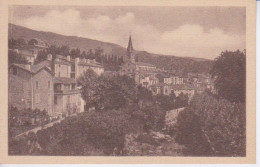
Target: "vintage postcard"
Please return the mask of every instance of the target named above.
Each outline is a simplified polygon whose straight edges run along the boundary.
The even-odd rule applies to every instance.
[[[215,1],[209,0],[187,1],[159,1],[155,0],[131,1],[49,1],[9,1],[5,0],[0,2],[1,20],[1,77],[1,98],[0,163],[148,163],[256,163],[255,117],[256,113],[255,104],[255,0],[231,0]]]

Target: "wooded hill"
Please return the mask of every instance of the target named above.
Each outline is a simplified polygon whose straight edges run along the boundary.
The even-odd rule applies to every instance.
[[[88,51],[91,49],[93,50],[99,47],[103,49],[104,53],[109,55],[124,56],[126,52],[126,48],[116,44],[104,42],[96,40],[85,38],[73,36],[66,36],[50,32],[37,31],[27,28],[9,23],[8,38],[13,38],[15,39],[22,38],[28,41],[33,38],[37,38],[42,40],[46,42],[50,45],[54,45],[58,46],[67,45],[71,48],[80,48],[81,51]],[[188,72],[197,73],[208,73],[212,66],[213,61],[205,59],[198,58],[184,57],[180,57],[169,55],[164,55],[154,54],[144,51],[136,51],[137,56],[139,61],[152,64],[159,68],[172,71],[179,74],[187,74]]]

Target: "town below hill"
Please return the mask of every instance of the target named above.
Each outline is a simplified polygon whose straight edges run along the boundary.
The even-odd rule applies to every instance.
[[[27,41],[34,38],[43,40],[50,45],[61,46],[68,46],[71,48],[77,48],[82,51],[89,52],[90,50],[94,50],[98,48],[102,49],[106,55],[115,56],[126,56],[126,48],[116,44],[104,42],[92,39],[85,38],[72,36],[66,36],[49,32],[38,31],[34,30],[24,27],[12,24],[9,24],[8,37],[10,38],[17,39],[21,38]],[[163,55],[155,54],[144,51],[135,51],[138,58],[140,62],[149,63],[154,65],[158,68],[169,70],[179,75],[179,74],[184,75],[188,73],[208,73],[211,68],[213,64],[212,60],[203,59],[199,58],[183,57],[179,57],[172,55]]]

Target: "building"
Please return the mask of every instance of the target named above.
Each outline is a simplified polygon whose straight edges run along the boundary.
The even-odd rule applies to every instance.
[[[76,113],[84,111],[84,107],[85,103],[81,97],[81,93],[77,85],[76,79],[83,74],[86,70],[91,69],[99,75],[104,74],[104,68],[98,63],[94,60],[78,59],[80,58],[71,59],[70,56],[65,57],[57,54],[55,60],[50,53],[48,56],[47,54],[47,59],[35,65],[30,65],[14,64],[9,67],[9,104],[17,107],[21,109],[24,108],[32,108],[45,109],[50,116],[57,117],[67,116]]]
[[[176,98],[177,97],[181,94],[188,95],[189,99],[191,99],[195,93],[195,89],[193,87],[185,85],[186,84],[179,85],[181,84],[177,85],[169,85],[165,84],[161,87],[163,87],[163,93],[164,95],[168,95],[175,94]]]
[[[154,65],[147,63],[142,62],[138,62],[134,51],[132,43],[131,37],[130,35],[129,40],[126,55],[124,59],[124,63],[121,67],[120,70],[120,74],[123,75],[127,75],[134,78],[137,84],[140,84],[141,81],[140,80],[144,74],[149,74],[153,75],[156,74],[157,70],[157,69]]]
[[[82,101],[81,94],[80,90],[76,87],[76,80],[73,78],[59,77],[55,77],[54,80],[54,109],[56,116],[62,117],[63,116],[68,116],[72,114],[78,113],[84,111],[84,101]]]
[[[34,64],[35,61],[38,56],[39,51],[42,51],[48,48],[48,44],[43,41],[39,39],[33,38],[28,43],[28,44],[15,49],[9,49],[9,51],[14,52],[22,56],[27,59],[27,60],[30,64]]]
[[[175,85],[180,84],[184,84],[183,79],[182,77],[174,76],[169,76],[171,77],[166,77],[162,78],[164,79],[164,84]]]
[[[36,65],[43,66],[48,66],[53,71],[54,75],[54,105],[55,113],[60,116],[61,115],[66,116],[75,113],[84,111],[84,107],[85,103],[81,97],[81,93],[77,85],[76,79],[82,75],[86,70],[91,69],[99,75],[104,74],[104,67],[100,64],[94,60],[85,59],[81,59],[77,58],[73,59],[69,56],[65,57],[57,54],[55,59],[53,59],[51,54],[47,55],[47,60],[41,62]]]
[[[8,80],[9,82],[8,92],[9,92],[8,96],[9,104],[14,106],[20,109],[27,108],[45,110],[51,116],[54,114],[53,109],[53,100],[54,96],[53,89],[53,79],[54,75],[52,71],[48,67],[44,66],[41,67],[33,65],[12,64],[9,68]]]
[[[144,74],[140,76],[140,82],[139,80],[140,85],[141,85],[146,88],[149,88],[151,86],[158,85],[159,81],[158,78],[155,77],[155,75]]]

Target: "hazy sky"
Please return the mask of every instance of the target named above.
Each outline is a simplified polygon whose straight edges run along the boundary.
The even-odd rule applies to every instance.
[[[36,30],[47,31],[65,35],[85,37],[102,41],[116,43],[126,48],[129,34],[132,35],[134,49],[139,50],[145,50],[153,53],[173,55],[185,57],[196,57],[213,59],[218,56],[221,51],[226,50],[230,50],[245,49],[245,33],[246,21],[245,8],[239,7],[147,7],[75,7],[39,6],[12,6],[9,11],[9,22]]]

